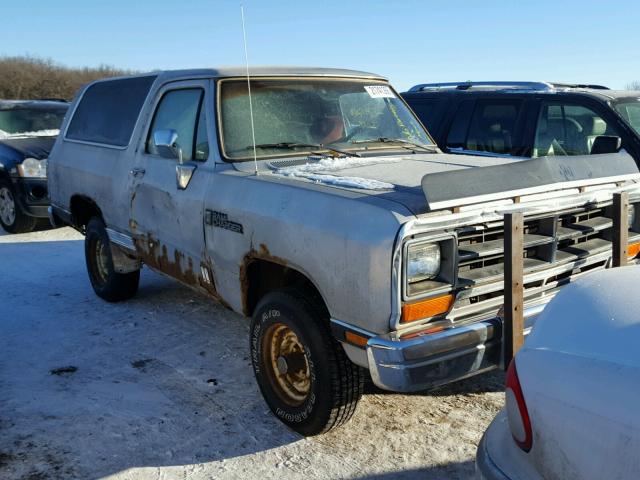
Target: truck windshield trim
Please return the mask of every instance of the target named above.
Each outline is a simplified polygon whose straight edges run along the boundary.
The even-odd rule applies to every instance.
[[[410,143],[433,148],[435,144],[414,114],[387,82],[383,80],[345,77],[252,77],[251,89],[257,145],[261,145],[256,153],[259,160],[315,154],[319,151],[341,151],[354,153],[366,150],[398,150],[403,148],[398,142],[378,143],[374,145],[353,143],[359,139],[382,138],[397,138]],[[217,82],[217,133],[221,156],[228,162],[243,162],[253,160],[250,120],[246,77],[224,78]],[[284,143],[294,144],[300,148],[291,149],[279,148]],[[273,148],[263,147],[272,144]]]

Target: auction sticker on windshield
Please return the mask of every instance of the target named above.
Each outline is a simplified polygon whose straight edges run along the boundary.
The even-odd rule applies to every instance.
[[[388,86],[384,85],[376,85],[372,86],[363,86],[368,93],[371,98],[394,98],[395,96],[392,90]]]

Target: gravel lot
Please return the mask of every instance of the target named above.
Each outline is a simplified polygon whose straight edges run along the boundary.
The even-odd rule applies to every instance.
[[[68,228],[21,235],[7,235],[0,230],[0,442],[0,479],[53,479],[84,478],[135,479],[283,478],[462,479],[473,478],[475,449],[484,429],[504,403],[503,376],[499,371],[429,392],[411,395],[389,394],[369,386],[352,421],[345,427],[320,437],[305,439],[287,429],[270,414],[255,385],[248,355],[248,322],[194,292],[145,268],[138,297],[118,305],[104,303],[93,294],[85,270],[82,237]]]

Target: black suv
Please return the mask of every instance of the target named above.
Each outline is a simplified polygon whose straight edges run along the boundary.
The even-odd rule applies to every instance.
[[[16,233],[33,231],[39,223],[47,225],[48,209],[49,205],[46,174],[47,158],[56,138],[68,107],[68,102],[55,100],[0,100],[0,224],[7,232]]]
[[[425,125],[443,151],[484,156],[532,157],[613,153],[623,148],[640,164],[640,92],[626,91],[614,91],[600,85],[575,85],[538,82],[467,82],[416,85],[402,95]]]

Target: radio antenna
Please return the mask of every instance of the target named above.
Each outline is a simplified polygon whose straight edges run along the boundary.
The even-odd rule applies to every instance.
[[[242,5],[240,7],[241,13],[243,36],[245,57],[246,67],[246,72],[248,92],[250,114],[250,118],[252,139],[254,162],[255,174],[257,177],[258,173],[257,156],[255,134],[254,120],[252,104],[251,87],[250,80],[249,65],[247,44],[245,24],[244,9]]]

